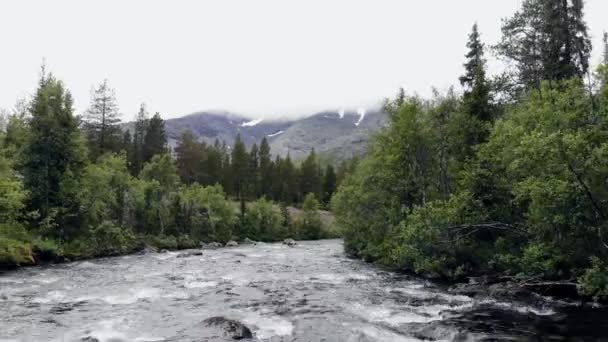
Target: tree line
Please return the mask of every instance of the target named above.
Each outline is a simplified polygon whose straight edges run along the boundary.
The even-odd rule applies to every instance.
[[[598,298],[608,298],[608,186],[608,56],[595,71],[589,65],[591,46],[583,13],[583,1],[523,0],[521,9],[503,22],[502,39],[493,48],[507,63],[508,69],[494,78],[486,75],[486,48],[476,24],[469,37],[464,74],[459,80],[463,88],[462,95],[450,90],[445,93],[436,92],[430,100],[407,95],[402,91],[393,99],[385,101],[385,110],[390,116],[391,126],[377,136],[369,153],[342,183],[332,201],[332,207],[344,231],[346,251],[362,258],[434,278],[461,279],[472,276],[489,275],[523,281],[557,281],[577,283],[581,293]]]
[[[183,132],[174,151],[168,147],[164,121],[158,112],[149,118],[145,105],[141,106],[131,130],[122,130],[114,91],[105,81],[93,90],[90,106],[82,119],[74,114],[72,96],[63,83],[43,68],[35,94],[30,102],[21,102],[0,126],[0,267],[128,253],[149,245],[169,249],[198,247],[201,242],[223,242],[248,238],[267,241],[275,241],[286,238],[315,239],[337,235],[329,224],[321,219],[319,209],[328,204],[337,184],[340,171],[343,175],[350,166],[345,162],[337,173],[330,164],[322,169],[314,151],[298,166],[288,157],[271,159],[270,148],[265,138],[248,152],[238,135],[231,150],[225,143],[209,145],[194,138],[191,132]],[[291,205],[301,206],[301,210],[287,207]]]

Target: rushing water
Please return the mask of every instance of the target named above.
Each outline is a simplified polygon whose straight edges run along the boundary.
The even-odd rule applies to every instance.
[[[570,304],[549,301],[541,305],[498,301],[491,298],[478,299],[451,294],[444,289],[417,279],[393,274],[345,256],[341,240],[306,242],[292,248],[279,244],[270,244],[204,251],[203,256],[177,258],[178,252],[129,256],[23,269],[0,276],[0,341],[205,341],[205,326],[200,323],[211,316],[222,316],[240,321],[251,328],[258,341],[415,341],[423,339],[436,340],[604,340],[603,335],[608,336],[608,316],[603,308],[580,308]]]

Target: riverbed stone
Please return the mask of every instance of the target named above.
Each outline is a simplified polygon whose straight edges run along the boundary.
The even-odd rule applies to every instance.
[[[289,247],[293,247],[297,245],[297,242],[294,240],[290,238],[283,240],[283,244],[289,246]]]
[[[243,245],[257,245],[257,242],[248,238],[247,236],[242,242]]]
[[[235,247],[239,245],[238,242],[231,240],[226,243],[225,247]]]
[[[195,256],[202,256],[203,254],[204,253],[200,250],[189,250],[179,253],[177,256],[177,258],[183,258]]]
[[[219,316],[209,318],[203,321],[203,324],[208,328],[212,328],[212,331],[207,332],[211,336],[205,336],[206,338],[223,337],[227,337],[236,340],[249,339],[254,337],[250,329],[242,323],[238,321]]]
[[[201,248],[206,249],[217,249],[223,247],[223,244],[222,244],[218,242],[212,242],[208,243],[203,243],[201,244]]]

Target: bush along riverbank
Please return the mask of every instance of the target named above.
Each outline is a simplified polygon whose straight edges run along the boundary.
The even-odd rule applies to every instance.
[[[490,100],[500,89],[493,89],[483,73],[483,63],[469,67],[482,59],[478,34],[471,34],[469,61],[464,79],[465,93],[461,96],[454,93],[438,94],[430,100],[401,95],[384,105],[391,119],[390,127],[377,136],[368,156],[357,164],[356,169],[340,186],[332,201],[333,210],[344,233],[346,250],[355,256],[434,279],[464,281],[485,278],[486,285],[508,281],[519,287],[559,296],[571,291],[600,301],[608,298],[608,187],[608,67],[603,65],[599,67],[591,88],[578,76],[549,80],[524,88],[508,103]]]
[[[0,225],[0,270],[6,270],[18,267],[49,263],[58,263],[71,261],[129,254],[189,249],[214,248],[259,242],[276,242],[283,241],[290,245],[296,244],[294,240],[313,240],[339,237],[339,233],[333,224],[333,217],[330,213],[318,210],[318,203],[313,196],[308,196],[302,209],[275,205],[264,199],[248,203],[245,215],[240,219],[240,213],[230,201],[224,199],[227,210],[222,221],[213,214],[201,221],[200,226],[191,227],[190,233],[206,229],[215,233],[189,235],[186,231],[180,234],[173,233],[152,235],[136,234],[132,230],[119,227],[108,221],[104,222],[97,227],[71,241],[64,241],[34,236],[23,227],[16,225],[10,226]],[[216,192],[221,190],[215,187],[200,190]],[[222,200],[222,195],[215,200]]]
[[[339,235],[332,227],[331,215],[318,209],[327,205],[339,177],[329,164],[323,172],[313,150],[298,168],[289,158],[272,161],[267,141],[263,139],[259,151],[255,144],[249,153],[238,136],[231,152],[219,142],[212,146],[197,141],[187,132],[180,138],[173,155],[169,149],[163,121],[158,113],[149,119],[144,105],[138,114],[133,133],[121,131],[115,97],[105,82],[93,93],[90,107],[83,122],[73,113],[72,98],[62,83],[43,69],[37,90],[30,102],[19,105],[6,121],[0,116],[0,267],[6,268],[52,261],[72,260],[130,253],[151,246],[161,249],[193,248],[207,242],[225,243],[231,240],[279,241],[286,238],[315,239]],[[265,198],[275,198],[275,204]]]

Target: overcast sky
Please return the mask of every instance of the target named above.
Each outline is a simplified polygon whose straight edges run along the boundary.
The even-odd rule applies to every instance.
[[[149,1],[16,0],[0,2],[0,108],[12,108],[18,98],[31,95],[35,87],[42,59],[46,59],[47,68],[64,81],[73,94],[77,112],[87,109],[91,87],[106,78],[115,90],[124,119],[132,119],[140,102],[146,102],[150,111],[159,111],[165,117],[176,117],[200,110],[225,109],[253,116],[289,116],[325,109],[368,107],[395,93],[399,86],[426,96],[433,85],[443,89],[456,82],[462,71],[467,36],[473,23],[478,21],[485,43],[493,44],[500,38],[500,19],[509,16],[518,8],[520,0],[381,0],[231,1]],[[602,31],[608,28],[608,0],[587,0],[586,15],[594,45],[593,64],[600,60]]]

